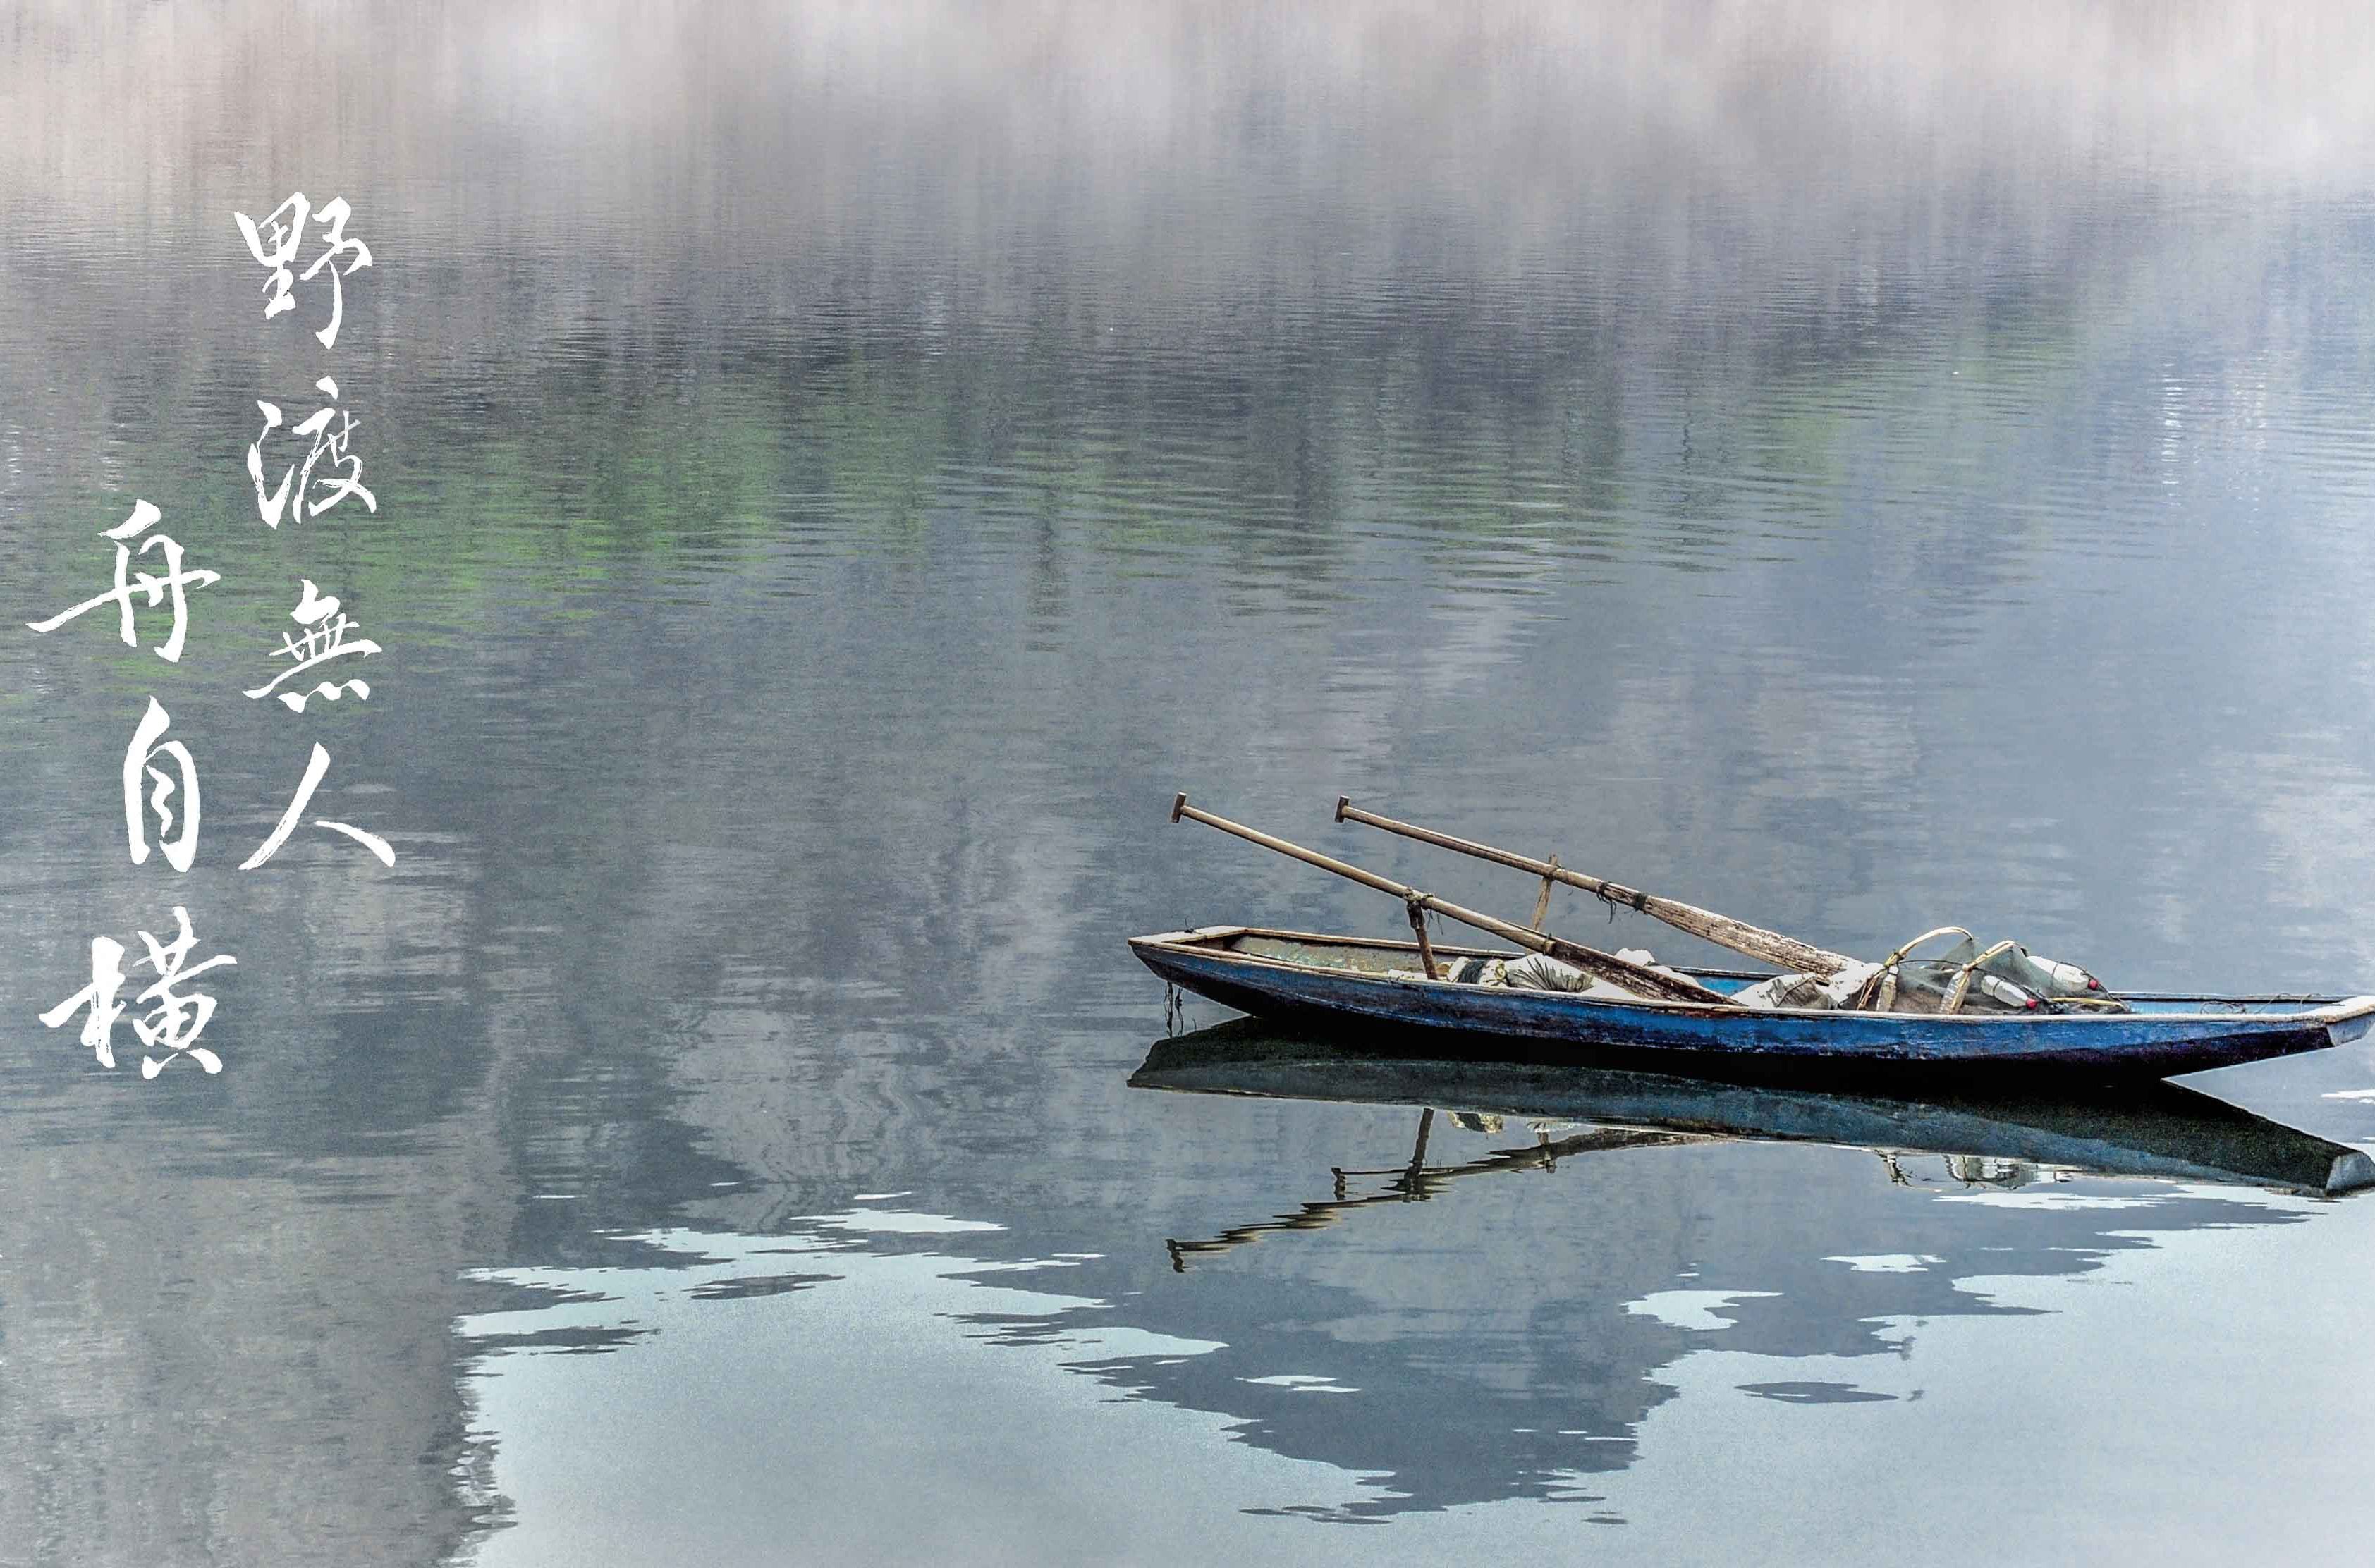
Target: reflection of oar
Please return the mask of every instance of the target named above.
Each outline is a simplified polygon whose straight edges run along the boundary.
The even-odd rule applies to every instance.
[[[1412,1163],[1386,1172],[1333,1171],[1336,1190],[1334,1198],[1304,1202],[1294,1213],[1225,1230],[1209,1240],[1165,1242],[1175,1271],[1184,1272],[1188,1256],[1223,1252],[1269,1233],[1326,1228],[1350,1210],[1376,1205],[1427,1201],[1454,1177],[1496,1171],[1554,1168],[1559,1159],[1589,1152],[1697,1143],[1708,1140],[1688,1135],[1603,1127],[1556,1140],[1545,1138],[1531,1146],[1496,1151],[1483,1159],[1455,1166],[1426,1167],[1422,1163],[1433,1111],[1424,1111]],[[1388,1190],[1361,1196],[1347,1196],[1346,1176],[1388,1173],[1395,1177]]]
[[[1430,910],[1641,994],[1668,1000],[1730,1006],[1730,998],[1699,984],[1465,908],[1343,862],[1189,806],[1185,793],[1176,796],[1170,818],[1175,822],[1185,817],[1401,899],[1418,934],[1422,964],[1430,977],[1436,975],[1433,955],[1421,914]]]
[[[1373,826],[1408,838],[1531,873],[1543,878],[1542,899],[1538,904],[1537,925],[1547,912],[1548,894],[1554,881],[1587,890],[1609,902],[1653,915],[1678,929],[1789,972],[1833,975],[1852,961],[1848,957],[1685,903],[1646,893],[1568,869],[1553,859],[1543,861],[1407,823],[1353,807],[1347,796],[1339,796],[1336,819]]]

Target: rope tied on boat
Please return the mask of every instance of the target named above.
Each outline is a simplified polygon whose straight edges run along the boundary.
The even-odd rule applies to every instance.
[[[1637,912],[1647,913],[1649,897],[1646,892],[1612,883],[1603,882],[1592,890],[1593,893],[1613,908],[1619,906],[1625,907]]]

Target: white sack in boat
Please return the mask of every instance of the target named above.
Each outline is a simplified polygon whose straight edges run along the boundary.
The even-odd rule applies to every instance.
[[[1732,999],[1739,1006],[1760,1008],[1791,1008],[1837,1009],[1848,1006],[1868,980],[1879,972],[1880,965],[1854,961],[1829,978],[1811,973],[1788,973],[1754,984],[1734,994]]]
[[[1543,954],[1530,954],[1523,959],[1506,962],[1500,983],[1509,987],[1554,991],[1614,999],[1640,1000],[1636,993]]]
[[[1441,979],[1477,985],[1552,991],[1609,1000],[1644,1001],[1642,995],[1542,953],[1513,960],[1462,958],[1445,965]],[[1684,977],[1670,968],[1657,964],[1649,952],[1642,949],[1622,949],[1615,957],[1679,979]],[[1394,969],[1386,971],[1387,978],[1415,980],[1425,978],[1416,970]]]

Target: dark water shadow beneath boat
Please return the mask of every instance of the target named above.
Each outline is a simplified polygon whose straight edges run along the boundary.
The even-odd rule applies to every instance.
[[[2062,1083],[2014,1083],[1989,1093],[1954,1083],[1926,1085],[1918,1095],[1889,1095],[1775,1082],[1689,1079],[1642,1071],[1511,1061],[1450,1060],[1371,1049],[1348,1050],[1341,1036],[1246,1019],[1158,1042],[1128,1081],[1135,1087],[1188,1092],[1429,1108],[1587,1124],[1599,1130],[1506,1152],[1465,1167],[1425,1168],[1423,1149],[1404,1174],[1412,1185],[1641,1141],[1692,1138],[1809,1143],[2044,1164],[2097,1175],[2242,1185],[2320,1197],[2336,1197],[2375,1185],[2375,1162],[2365,1153],[2166,1081],[2090,1090]]]

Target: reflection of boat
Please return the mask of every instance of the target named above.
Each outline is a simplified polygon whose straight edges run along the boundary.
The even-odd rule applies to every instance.
[[[1130,1080],[1132,1086],[1206,1093],[1434,1107],[1594,1124],[1603,1131],[1572,1139],[1570,1152],[1633,1146],[1642,1139],[1609,1140],[1609,1131],[1787,1141],[1803,1141],[2053,1166],[2108,1175],[2250,1185],[2329,1197],[2375,1185],[2375,1163],[2367,1154],[2171,1084],[2140,1084],[2112,1098],[1928,1094],[1920,1099],[1696,1080],[1622,1069],[1404,1058],[1345,1051],[1339,1042],[1242,1020],[1157,1043]],[[1544,1157],[1530,1149],[1478,1163],[1477,1169],[1511,1167]]]
[[[1946,1073],[2054,1073],[2095,1079],[2155,1079],[2324,1048],[2359,1038],[2375,1023],[2375,996],[2348,998],[2123,995],[2129,1011],[2056,1013],[1917,1013],[1737,1008],[1723,999],[1757,977],[1719,971],[1678,971],[1718,996],[1703,1001],[1609,996],[1421,978],[1418,944],[1225,925],[1132,938],[1132,950],[1164,980],[1247,1012],[1309,1021],[1462,1034],[1470,1050],[1552,1052],[1561,1060],[1731,1075],[1747,1068],[1878,1077]],[[1511,953],[1434,945],[1433,958],[1516,957]]]

